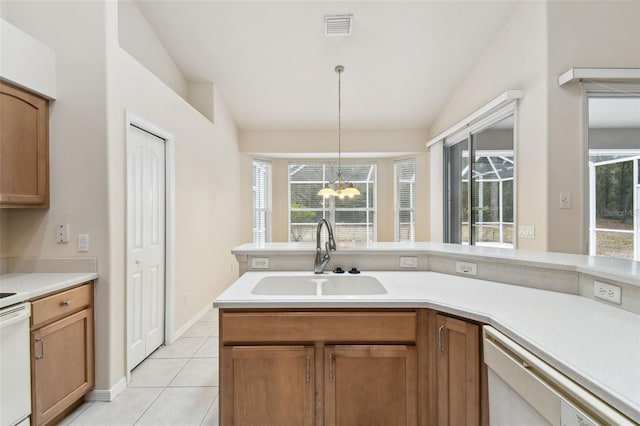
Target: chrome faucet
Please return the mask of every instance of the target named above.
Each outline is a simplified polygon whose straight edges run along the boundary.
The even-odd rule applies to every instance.
[[[314,266],[314,274],[322,274],[326,265],[330,260],[329,251],[336,251],[336,244],[334,239],[333,230],[330,223],[326,219],[322,218],[318,223],[317,228],[317,237],[316,254]],[[328,233],[328,240],[325,244],[325,251],[324,255],[322,254],[321,243],[321,232],[323,224],[326,225]]]

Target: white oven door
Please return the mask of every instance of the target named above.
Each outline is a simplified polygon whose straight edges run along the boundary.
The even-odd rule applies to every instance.
[[[29,302],[4,308],[0,312],[0,378],[0,422],[0,426],[11,426],[19,423],[29,416],[31,409],[30,346],[30,335],[29,328],[30,306]]]

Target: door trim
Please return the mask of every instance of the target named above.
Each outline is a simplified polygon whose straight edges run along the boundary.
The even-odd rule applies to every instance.
[[[131,136],[131,125],[154,135],[165,141],[165,308],[164,344],[170,344],[175,341],[173,307],[175,288],[175,140],[174,136],[150,122],[127,110],[125,122],[126,128],[126,152],[128,152],[128,142]],[[128,361],[129,352],[127,343],[128,339],[126,331],[124,336],[126,351],[125,361],[128,381],[130,373]],[[128,277],[127,262],[128,251],[126,248],[124,252],[125,270],[125,277]],[[125,215],[128,210],[127,202],[125,198]],[[125,301],[126,299],[126,283],[125,285]]]

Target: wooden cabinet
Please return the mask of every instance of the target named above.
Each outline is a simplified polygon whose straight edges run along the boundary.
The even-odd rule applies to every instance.
[[[31,423],[35,425],[55,424],[59,417],[76,404],[94,386],[94,347],[92,283],[87,283],[73,289],[48,296],[32,301],[31,349],[32,377],[32,412]]]
[[[416,310],[358,311],[296,311],[238,312],[221,310],[220,317],[221,330],[220,345],[221,394],[220,424],[229,425],[368,425],[418,425],[417,316]]]
[[[49,208],[49,139],[48,132],[49,124],[48,101],[32,93],[5,83],[0,82],[0,147],[0,207],[11,208]]]
[[[417,359],[415,346],[351,345],[349,346],[327,346],[325,350],[327,363],[325,370],[325,426],[370,425],[418,425],[417,394]]]
[[[301,426],[314,424],[314,348],[302,346],[273,346],[263,347],[237,346],[223,349],[221,379],[225,384],[225,396],[221,410],[226,417],[221,424],[238,425],[264,425]]]
[[[436,425],[472,425],[476,426],[481,424],[480,396],[481,392],[480,325],[459,319],[437,314],[435,324],[435,333],[436,339],[434,347],[436,351],[435,360],[436,381],[437,419]]]

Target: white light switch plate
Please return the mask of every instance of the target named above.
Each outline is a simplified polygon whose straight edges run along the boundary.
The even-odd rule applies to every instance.
[[[78,251],[81,252],[88,252],[89,250],[89,235],[87,234],[78,234],[77,239],[78,247]]]

